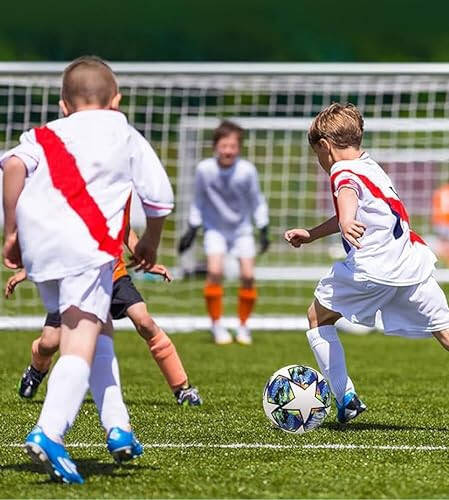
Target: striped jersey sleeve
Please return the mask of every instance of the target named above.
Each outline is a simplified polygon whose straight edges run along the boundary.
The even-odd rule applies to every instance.
[[[151,218],[167,216],[174,209],[174,197],[172,188],[166,172],[155,152],[150,145],[134,128],[130,126],[131,132],[132,149],[131,160],[131,172],[134,186],[142,204],[146,216]]]

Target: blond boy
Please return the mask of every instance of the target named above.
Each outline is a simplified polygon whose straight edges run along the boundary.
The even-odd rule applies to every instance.
[[[449,351],[449,308],[444,294],[432,275],[436,259],[430,249],[418,235],[410,230],[408,214],[391,181],[382,169],[361,147],[363,131],[363,117],[353,105],[333,104],[317,115],[309,130],[309,140],[321,166],[330,177],[331,193],[335,205],[336,215],[313,229],[294,229],[286,231],[285,238],[295,248],[340,231],[347,256],[344,261],[335,263],[329,275],[321,279],[315,291],[315,299],[308,311],[309,329],[307,337],[321,371],[329,382],[337,404],[337,421],[344,423],[354,418],[367,408],[355,393],[354,385],[347,373],[344,352],[334,323],[342,316],[354,323],[374,327],[376,314],[380,310],[386,334],[417,338],[433,336]]]

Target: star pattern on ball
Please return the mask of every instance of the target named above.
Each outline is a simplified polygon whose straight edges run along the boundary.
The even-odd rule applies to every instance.
[[[312,409],[319,408],[324,408],[325,406],[316,396],[316,390],[317,382],[315,381],[305,389],[293,382],[289,383],[295,397],[290,402],[281,407],[284,409],[291,410],[300,410],[304,423],[308,420]]]

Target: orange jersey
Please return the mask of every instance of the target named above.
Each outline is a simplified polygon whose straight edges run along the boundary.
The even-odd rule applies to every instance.
[[[444,226],[449,227],[449,183],[441,187],[434,192],[432,203],[432,219],[433,225],[438,226]]]
[[[113,281],[115,282],[120,278],[128,274],[124,257],[123,246],[122,251],[119,257],[116,259],[113,272]],[[127,226],[129,226],[130,220],[131,196],[130,196],[126,205],[124,213],[124,217],[123,224],[126,230]]]

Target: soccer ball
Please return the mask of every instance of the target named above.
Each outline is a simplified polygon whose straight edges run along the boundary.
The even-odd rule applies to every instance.
[[[312,368],[301,365],[289,365],[275,372],[268,381],[263,392],[263,408],[268,419],[277,427],[287,432],[300,434],[313,430],[321,425],[330,411],[331,401],[331,394],[328,384],[321,374]]]

